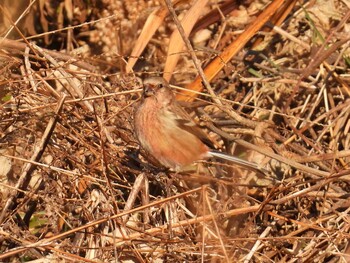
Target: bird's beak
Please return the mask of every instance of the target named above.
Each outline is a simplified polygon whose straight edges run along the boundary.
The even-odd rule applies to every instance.
[[[148,84],[146,84],[145,86],[144,84],[144,88],[143,95],[145,97],[149,97],[154,95],[155,94],[155,90],[153,86]]]

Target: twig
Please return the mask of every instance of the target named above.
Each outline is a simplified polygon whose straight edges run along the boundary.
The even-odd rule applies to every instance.
[[[186,46],[190,53],[193,62],[200,76],[205,87],[208,91],[212,97],[212,98],[218,105],[222,105],[221,101],[219,100],[210,85],[206,77],[199,61],[191,44],[189,40],[186,36],[186,34],[178,18],[172,5],[172,1],[170,0],[165,0],[166,4],[173,19],[184,42]]]
[[[90,64],[73,57],[67,54],[60,52],[45,49],[41,49],[51,56],[56,59],[61,60],[59,61],[69,62],[74,65],[75,65],[90,72],[95,72],[96,68]],[[3,49],[14,49],[22,51],[26,50],[25,49],[28,45],[24,43],[18,42],[20,41],[11,40],[0,37],[0,48]]]
[[[49,140],[56,126],[58,119],[59,114],[62,110],[66,95],[63,95],[60,100],[58,104],[55,112],[55,116],[51,118],[47,126],[39,144],[35,148],[34,152],[31,158],[31,162],[32,161],[38,162],[41,158],[47,146]],[[29,162],[25,166],[21,175],[18,181],[14,187],[22,190],[25,190],[30,182],[31,175],[37,166]],[[23,192],[16,192],[11,196],[10,196],[5,205],[1,213],[0,218],[0,224],[3,223],[7,215],[8,210],[13,211],[17,205],[16,198],[20,198],[23,194]]]

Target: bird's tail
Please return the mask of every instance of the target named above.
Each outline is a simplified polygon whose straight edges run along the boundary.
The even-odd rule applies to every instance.
[[[214,151],[210,151],[209,154],[214,157],[220,158],[226,160],[243,167],[251,170],[252,169],[255,171],[262,172],[260,173],[266,174],[268,171],[258,166],[258,164],[241,159],[224,153]]]

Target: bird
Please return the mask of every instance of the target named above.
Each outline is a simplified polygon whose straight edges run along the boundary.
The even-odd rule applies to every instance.
[[[197,161],[214,157],[226,160],[233,163],[255,171],[262,171],[256,163],[250,162],[215,150],[212,142],[204,131],[194,122],[190,116],[180,105],[166,80],[161,77],[148,77],[143,82],[143,92],[141,100],[134,113],[134,128],[136,136],[142,148],[162,165],[177,171],[181,171],[186,167]]]

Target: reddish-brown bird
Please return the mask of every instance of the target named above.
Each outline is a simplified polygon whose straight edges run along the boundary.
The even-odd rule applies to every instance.
[[[165,167],[172,168],[178,171],[196,161],[205,159],[211,157],[216,157],[227,160],[239,165],[256,170],[260,170],[256,164],[225,154],[209,149],[212,144],[202,129],[196,125],[189,115],[178,103],[168,84],[163,78],[157,77],[152,77],[144,80],[144,92],[141,102],[135,111],[134,124],[136,135],[142,147]]]

